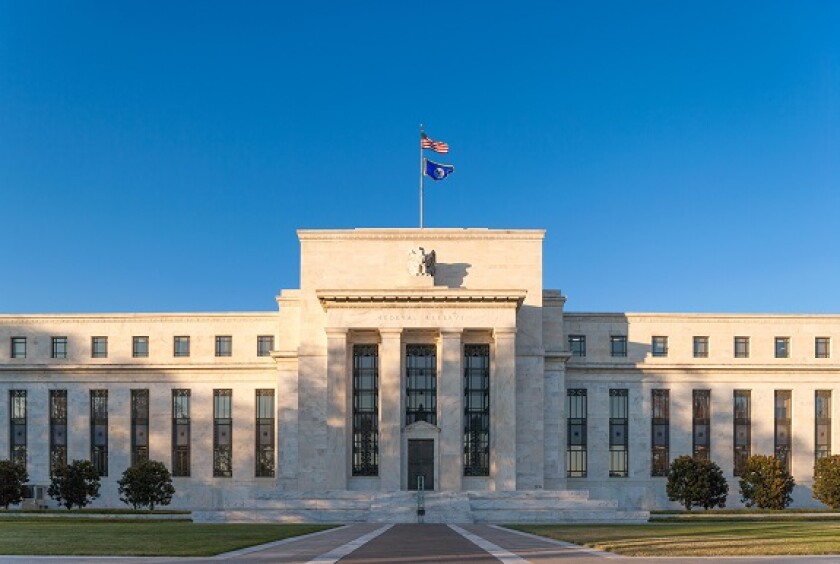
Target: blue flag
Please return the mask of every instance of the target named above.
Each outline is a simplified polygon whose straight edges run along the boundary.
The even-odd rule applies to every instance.
[[[424,174],[436,181],[442,180],[454,172],[455,168],[453,165],[442,164],[436,163],[428,159],[425,159],[425,167]]]

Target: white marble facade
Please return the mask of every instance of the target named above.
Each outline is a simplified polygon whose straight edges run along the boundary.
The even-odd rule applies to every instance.
[[[31,484],[48,484],[50,447],[49,390],[67,390],[67,459],[91,457],[90,390],[108,390],[108,472],[99,506],[119,506],[115,483],[132,458],[130,390],[149,390],[149,456],[173,464],[172,390],[190,389],[190,476],[176,477],[176,506],[196,509],[247,508],[253,499],[297,492],[395,493],[409,489],[409,441],[431,441],[434,491],[504,496],[509,492],[584,490],[627,509],[668,507],[663,477],[652,477],[652,389],[668,389],[670,403],[668,459],[694,451],[693,390],[710,390],[709,453],[730,479],[730,506],[737,506],[737,479],[733,477],[733,390],[751,391],[751,453],[772,454],[776,445],[775,391],[790,391],[791,468],[797,480],[796,504],[811,505],[809,486],[817,443],[828,440],[831,452],[840,452],[840,433],[816,437],[815,393],[829,391],[832,409],[838,401],[838,364],[831,348],[840,335],[840,316],[635,314],[567,313],[563,294],[542,288],[542,230],[463,229],[299,230],[301,247],[300,288],[280,292],[277,312],[212,314],[0,315],[0,458],[10,457],[13,444],[11,390],[26,390],[26,458]],[[490,454],[487,475],[464,475],[464,346],[487,345],[490,359]],[[353,475],[353,349],[354,345],[373,345],[377,352],[378,469],[373,475]],[[430,345],[436,353],[436,410],[434,423],[406,423],[406,346]],[[586,475],[568,476],[566,394],[569,389],[586,390]],[[232,390],[230,475],[214,475],[214,390]],[[273,390],[273,476],[257,476],[257,390]],[[627,390],[627,472],[614,472],[610,460],[610,390]],[[190,336],[190,356],[174,356],[174,337]],[[749,356],[735,359],[734,337],[749,337]],[[53,337],[67,338],[67,358],[52,358]],[[93,337],[107,337],[107,356],[92,359]],[[133,355],[133,340],[148,336],[148,357]],[[216,340],[230,336],[231,356],[216,356]],[[694,356],[694,337],[707,337],[707,357]],[[585,354],[570,349],[569,335],[585,338]],[[258,339],[272,338],[271,350],[258,356]],[[777,357],[776,340],[786,339],[788,356]],[[627,355],[618,357],[613,349],[623,338]],[[817,341],[829,348],[817,358]]]

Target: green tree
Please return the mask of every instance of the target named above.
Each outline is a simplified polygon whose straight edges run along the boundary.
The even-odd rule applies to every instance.
[[[695,507],[712,508],[716,506],[724,507],[729,488],[722,472],[717,464],[709,460],[695,458],[688,456],[682,456],[675,459],[670,466],[667,479],[666,492],[670,501],[679,501],[688,511]]]
[[[25,493],[25,488],[24,484],[28,481],[28,474],[24,466],[16,462],[9,460],[0,460],[0,506],[7,509],[10,504],[16,504],[21,502]]]
[[[64,506],[69,510],[74,506],[82,508],[95,499],[99,497],[100,477],[93,463],[87,460],[74,460],[70,464],[56,468],[53,474],[51,484],[48,489],[48,495]]]
[[[815,466],[815,470],[813,492],[813,498],[820,501],[831,508],[836,509],[840,508],[840,455],[833,455],[835,456],[824,457],[817,460]]]
[[[146,460],[126,469],[118,483],[121,502],[132,505],[135,510],[140,506],[146,506],[153,510],[156,505],[166,505],[170,503],[175,490],[173,486],[170,472],[162,462],[151,460]]]
[[[783,467],[781,461],[773,456],[754,455],[747,459],[742,477],[739,482],[742,500],[747,507],[757,506],[762,509],[785,509],[792,501],[791,493],[796,483],[793,478]]]

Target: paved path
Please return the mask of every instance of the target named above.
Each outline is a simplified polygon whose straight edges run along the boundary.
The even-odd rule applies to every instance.
[[[840,556],[700,558],[628,558],[488,525],[411,525],[355,524],[296,538],[289,539],[220,555],[213,558],[145,558],[77,557],[0,557],[0,563],[43,562],[82,562],[126,564],[214,562],[223,561],[250,563],[319,564],[451,564],[455,563],[480,564],[607,564],[618,560],[631,564],[649,563],[666,564],[712,563],[724,560],[739,564],[838,564]]]

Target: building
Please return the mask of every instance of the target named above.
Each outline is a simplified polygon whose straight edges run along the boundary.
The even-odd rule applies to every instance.
[[[201,314],[0,315],[0,389],[0,454],[26,462],[32,485],[48,485],[51,467],[72,459],[92,459],[104,477],[100,506],[119,505],[116,483],[125,467],[144,457],[164,461],[175,476],[176,506],[202,510],[211,518],[245,518],[245,512],[266,509],[268,518],[298,518],[314,505],[347,511],[322,514],[323,519],[363,519],[379,506],[381,519],[412,502],[416,488],[460,515],[441,516],[441,520],[499,520],[527,514],[526,520],[557,520],[559,515],[538,512],[549,505],[590,510],[611,506],[612,518],[639,519],[639,509],[674,507],[666,498],[664,474],[669,462],[683,453],[710,457],[722,467],[730,484],[729,506],[738,506],[737,473],[749,454],[777,454],[797,478],[796,505],[815,505],[810,493],[814,459],[840,450],[831,422],[840,366],[832,355],[832,339],[840,337],[840,316],[790,315],[567,313],[562,293],[542,288],[542,230],[430,229],[301,230],[300,288],[280,292],[277,312]]]

